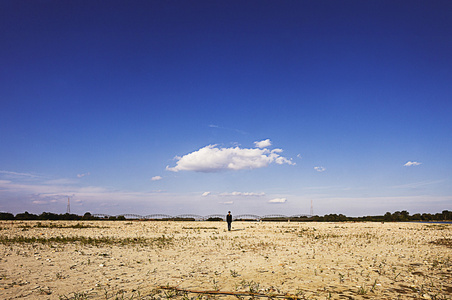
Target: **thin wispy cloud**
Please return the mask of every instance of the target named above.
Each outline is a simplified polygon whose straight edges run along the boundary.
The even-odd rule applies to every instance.
[[[232,192],[230,193],[222,193],[218,195],[221,196],[237,196],[250,197],[248,196],[256,197],[265,196],[265,193],[261,192],[257,193],[258,192]]]
[[[414,166],[418,166],[422,164],[422,163],[414,161],[408,161],[408,162],[404,164],[404,166],[409,167]]]
[[[150,192],[146,193],[138,192],[121,191],[97,186],[87,186],[81,187],[75,184],[77,182],[62,178],[49,181],[36,182],[30,183],[16,182],[9,180],[0,180],[0,196],[13,193],[15,194],[22,195],[26,198],[32,198],[35,204],[44,204],[44,202],[50,203],[57,200],[66,201],[68,196],[73,196],[75,195],[80,198],[92,201],[104,201],[104,199],[109,199],[119,201],[127,201],[132,199],[139,200],[150,199],[148,198],[156,192]]]
[[[231,205],[235,202],[231,201],[226,201],[224,202],[219,202],[220,204],[227,205]]]
[[[29,173],[24,173],[9,171],[4,170],[0,170],[0,174],[3,174],[9,177],[26,177],[35,178],[39,177],[39,176]]]
[[[37,195],[56,194],[60,194],[64,193],[66,194],[73,193],[74,187],[69,185],[63,185],[59,183],[44,182],[31,184],[27,183],[17,182],[5,180],[0,180],[0,191],[5,192],[10,192],[25,193]]]
[[[336,185],[333,185],[329,186],[315,186],[303,187],[303,190],[323,190],[334,189],[343,190],[347,190],[350,188],[346,188],[341,186]]]
[[[151,179],[151,181],[157,181],[162,180],[162,177],[157,175],[158,176],[153,176]]]
[[[77,180],[73,178],[61,178],[57,179],[54,179],[45,181],[42,183],[49,185],[69,185],[76,184],[77,182]]]
[[[400,189],[406,188],[415,189],[427,186],[438,184],[445,182],[445,180],[437,180],[433,181],[424,181],[411,183],[400,185],[394,186],[391,188],[402,188]]]
[[[216,172],[230,170],[236,171],[249,169],[248,170],[266,167],[273,163],[281,165],[284,164],[295,165],[291,160],[280,155],[283,150],[281,149],[276,149],[270,150],[266,148],[242,148],[238,147],[224,148],[220,148],[216,145],[209,145],[198,150],[181,157],[176,157],[177,162],[175,167],[166,167],[167,170],[175,172],[182,171],[209,172]]]
[[[32,201],[33,204],[44,205],[42,204],[47,204],[50,202],[43,200],[36,200]]]
[[[245,135],[248,133],[242,130],[231,128],[220,126],[214,124],[210,124],[209,126],[208,124],[208,127],[213,128],[227,130],[234,131],[241,134]]]
[[[323,172],[327,169],[321,166],[317,166],[313,168],[318,172]]]
[[[212,193],[210,192],[204,192],[203,194],[202,192],[202,197],[205,197],[210,195]]]
[[[282,204],[287,202],[287,198],[276,198],[268,201],[269,203],[278,204]]]
[[[78,174],[77,173],[77,177],[80,178],[87,176],[91,175],[90,174],[90,172],[86,172],[88,173]]]
[[[46,199],[45,197],[43,198],[38,200],[34,200],[33,199],[32,204],[39,205],[46,205],[58,203],[59,201],[50,197],[47,197],[50,199]],[[78,202],[80,201],[75,201]]]

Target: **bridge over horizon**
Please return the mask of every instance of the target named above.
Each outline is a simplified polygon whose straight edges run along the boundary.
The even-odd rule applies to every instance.
[[[129,214],[110,215],[108,214],[96,213],[91,216],[102,219],[106,219],[122,217],[129,220],[135,219],[138,220],[183,220],[183,219],[199,221],[205,221],[211,219],[220,219],[224,221],[226,220],[226,214],[213,214],[205,216],[194,214],[183,214],[174,216],[166,214],[151,214],[147,215]],[[299,214],[288,216],[280,214],[272,214],[261,216],[253,214],[240,214],[238,215],[233,215],[233,220],[253,220],[257,221],[264,220],[277,220],[305,218],[309,218],[313,215],[305,214]]]

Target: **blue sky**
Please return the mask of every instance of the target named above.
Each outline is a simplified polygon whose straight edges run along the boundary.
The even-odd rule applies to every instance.
[[[341,213],[351,216],[374,215],[401,210],[433,213],[452,208],[452,22],[451,1],[18,1],[0,3],[0,211],[40,213],[44,211],[64,213],[70,196],[72,213],[141,214],[164,213],[174,215],[189,213],[205,215],[231,211],[235,214],[309,214],[312,199],[315,214]]]

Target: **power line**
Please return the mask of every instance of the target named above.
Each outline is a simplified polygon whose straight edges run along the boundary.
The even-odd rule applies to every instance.
[[[70,197],[68,197],[67,208],[67,209],[66,213],[69,214],[70,214]]]

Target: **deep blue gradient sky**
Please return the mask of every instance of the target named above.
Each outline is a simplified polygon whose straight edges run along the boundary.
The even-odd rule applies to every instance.
[[[309,214],[312,199],[315,214],[341,213],[352,216],[383,214],[388,211],[439,212],[452,207],[452,1],[30,1],[0,1],[0,211],[40,213],[44,211],[64,213],[70,196],[72,213],[142,214],[165,213],[174,215],[188,213],[204,215],[231,211],[235,214]]]

